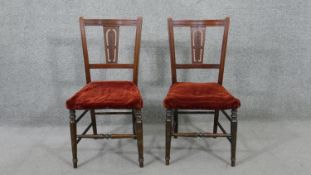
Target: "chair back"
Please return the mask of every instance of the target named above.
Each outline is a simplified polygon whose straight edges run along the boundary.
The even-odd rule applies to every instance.
[[[226,53],[227,44],[230,19],[228,16],[227,18],[219,20],[173,20],[172,18],[168,18],[168,31],[169,37],[170,53],[171,63],[172,83],[177,82],[176,69],[219,69],[218,78],[218,83],[222,85],[223,79],[224,69]],[[204,50],[205,38],[206,27],[215,27],[218,26],[223,26],[224,28],[222,44],[221,49],[220,60],[220,64],[204,64],[203,61]],[[174,27],[190,27],[191,31],[191,42],[192,64],[176,64],[175,52],[174,33]]]
[[[138,17],[136,20],[126,19],[85,19],[82,17],[80,17],[80,27],[82,44],[84,60],[86,80],[87,83],[91,82],[91,76],[90,69],[133,69],[133,81],[137,86],[138,76],[139,56],[141,39],[142,21],[142,17]],[[86,35],[85,26],[98,26],[103,27],[104,40],[105,56],[106,63],[102,64],[89,64],[89,57],[87,43]],[[134,59],[133,64],[118,64],[118,56],[119,34],[119,30],[120,26],[132,26],[136,27],[136,31],[134,53]]]

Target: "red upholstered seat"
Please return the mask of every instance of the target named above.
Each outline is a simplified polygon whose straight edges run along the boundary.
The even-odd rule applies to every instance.
[[[205,83],[183,82],[178,82],[173,84],[170,88],[168,93],[164,101],[165,108],[170,109],[227,109],[238,108],[240,105],[240,101],[234,97],[222,86],[217,83]]]
[[[141,109],[143,105],[143,102],[141,97],[140,92],[136,85],[132,82],[128,81],[95,81],[87,84],[72,97],[66,101],[66,105],[68,109],[103,109],[107,108],[116,109],[129,109],[133,108],[137,109]]]

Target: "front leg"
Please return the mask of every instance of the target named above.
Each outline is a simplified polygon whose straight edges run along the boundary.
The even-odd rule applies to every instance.
[[[70,127],[71,141],[72,151],[73,161],[72,159],[73,163],[73,167],[76,168],[77,168],[77,163],[78,159],[77,158],[77,134],[76,123],[76,119],[75,110],[70,110]]]

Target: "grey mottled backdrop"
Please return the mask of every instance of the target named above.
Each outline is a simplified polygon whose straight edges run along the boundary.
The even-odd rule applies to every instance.
[[[143,15],[143,26],[139,83],[144,99],[145,106],[143,110],[145,121],[151,123],[157,123],[162,121],[164,116],[162,101],[170,84],[170,71],[167,29],[167,17],[171,16],[176,19],[182,19],[186,18],[195,19],[231,17],[231,27],[229,36],[228,51],[225,73],[224,85],[234,94],[241,99],[242,105],[239,113],[242,120],[256,119],[287,120],[305,119],[311,116],[311,68],[311,45],[311,1],[307,0],[211,0],[90,0],[86,1],[70,0],[63,1],[59,0],[50,1],[44,0],[0,0],[0,125],[52,125],[67,124],[67,112],[64,105],[67,98],[84,84],[84,73],[78,19],[80,15],[89,18],[135,18]],[[90,45],[94,50],[94,58],[103,59],[101,35],[98,31],[91,31]],[[184,50],[190,45],[187,40],[190,36],[188,31],[179,33],[185,35],[176,43],[182,53],[179,57],[189,57],[189,52]],[[193,73],[179,73],[183,80],[203,80],[211,75],[200,72]],[[131,54],[131,46],[130,35],[120,34],[125,38],[123,57],[129,58]],[[216,42],[209,42],[209,39],[215,39],[214,34],[207,38],[207,43],[211,45],[211,51],[206,51],[206,61],[217,55],[214,48]],[[94,73],[98,76],[107,79],[108,75],[126,77],[127,73],[112,72],[108,73]],[[91,37],[97,32],[100,37]]]

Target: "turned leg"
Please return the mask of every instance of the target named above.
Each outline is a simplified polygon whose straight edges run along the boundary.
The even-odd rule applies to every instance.
[[[75,110],[70,110],[70,125],[71,141],[72,151],[73,161],[72,159],[73,163],[73,167],[76,168],[77,168],[77,160],[78,162],[77,157],[77,137],[76,120]]]
[[[171,142],[172,128],[171,129],[172,123],[172,113],[173,111],[169,109],[166,112],[166,150],[165,159],[166,165],[169,165],[170,157]]]
[[[94,109],[90,110],[91,116],[91,117],[93,132],[94,133],[92,134],[97,135],[96,119],[95,116],[95,111]]]
[[[174,110],[174,114],[173,125],[174,133],[178,133],[178,110],[176,109]],[[177,138],[177,136],[174,136],[174,138]]]
[[[236,150],[237,134],[237,109],[232,109],[231,119],[232,117],[231,124],[231,137],[232,135],[231,140],[231,166],[233,167],[235,166],[236,158]]]
[[[141,111],[139,110],[135,110],[135,115],[136,127],[135,131],[136,129],[136,135],[138,148],[139,162],[139,166],[142,167],[144,166],[143,148],[143,124],[142,120]]]
[[[214,118],[213,133],[216,134],[217,132],[218,125],[219,115],[219,110],[215,110]],[[216,138],[215,136],[214,138]]]

